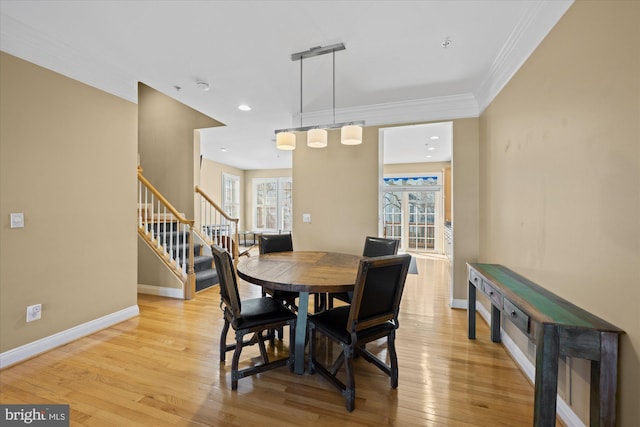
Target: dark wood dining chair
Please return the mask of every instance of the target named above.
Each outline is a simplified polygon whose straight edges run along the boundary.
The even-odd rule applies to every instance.
[[[409,254],[398,255],[361,259],[351,304],[329,309],[308,318],[309,352],[310,356],[309,369],[310,373],[318,372],[340,390],[346,401],[346,407],[349,412],[353,411],[355,404],[355,380],[353,360],[356,353],[368,362],[372,363],[390,377],[391,388],[398,388],[398,364],[395,346],[395,331],[399,327],[398,314],[405,281],[411,258]],[[316,353],[317,344],[316,340],[318,332],[329,339],[328,345],[335,341],[343,350],[330,367],[319,362]],[[387,351],[390,361],[388,365],[365,348],[365,343],[387,337]],[[345,366],[344,383],[338,376],[343,365]]]
[[[259,238],[259,253],[264,254],[280,252],[286,252],[293,251],[292,235],[289,233],[284,234],[262,234]],[[263,286],[262,291],[262,295],[264,296],[268,294],[282,302],[294,311],[297,311],[296,299],[300,295],[296,292],[266,289]]]
[[[296,315],[274,298],[264,297],[249,299],[242,301],[240,299],[235,271],[230,254],[224,249],[216,245],[212,245],[212,251],[220,285],[221,307],[224,313],[224,323],[220,339],[220,361],[222,365],[225,361],[226,352],[234,350],[231,372],[232,390],[237,390],[239,379],[271,369],[289,364],[289,368],[293,369]],[[272,330],[281,329],[288,324],[290,332],[289,357],[270,361],[263,341],[272,340]],[[248,367],[241,370],[237,369],[243,347],[258,344],[263,364]],[[226,344],[228,331],[230,326],[235,330],[235,344]],[[244,339],[246,334],[254,334],[250,339]],[[266,330],[268,335],[262,335]]]
[[[368,236],[366,236],[363,252],[363,257],[372,257],[392,255],[396,255],[399,248],[400,240]],[[350,303],[352,298],[352,292],[337,292],[328,294],[328,308],[333,308],[335,299],[348,303]]]

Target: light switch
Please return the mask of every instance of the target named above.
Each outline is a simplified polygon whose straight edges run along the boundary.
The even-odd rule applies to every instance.
[[[311,214],[307,213],[303,213],[303,222],[306,223],[311,223]]]
[[[23,228],[24,226],[24,214],[22,213],[11,213],[10,216],[10,228]]]

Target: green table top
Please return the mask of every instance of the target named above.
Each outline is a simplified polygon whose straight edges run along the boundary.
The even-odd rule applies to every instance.
[[[539,313],[545,319],[536,319],[544,323],[555,323],[571,327],[595,329],[602,331],[622,332],[620,329],[579,307],[545,289],[505,267],[498,264],[472,263],[468,264],[500,288],[507,291],[507,296],[516,297],[520,302],[524,301],[528,305]]]

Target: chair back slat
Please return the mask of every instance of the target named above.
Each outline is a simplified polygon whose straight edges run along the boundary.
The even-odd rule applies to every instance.
[[[366,236],[365,243],[363,251],[363,256],[368,257],[375,257],[391,255],[396,255],[398,251],[400,241],[396,239],[391,239],[376,237]]]
[[[408,254],[361,259],[353,294],[347,327],[350,333],[392,320],[396,322],[403,290],[411,258]]]
[[[293,251],[292,235],[289,233],[285,234],[262,234],[259,239],[259,253],[264,254],[278,252],[282,252]]]
[[[214,244],[211,247],[215,265],[219,279],[221,299],[231,312],[234,319],[240,318],[241,308],[241,302],[238,289],[236,277],[231,256],[226,250],[219,246]]]

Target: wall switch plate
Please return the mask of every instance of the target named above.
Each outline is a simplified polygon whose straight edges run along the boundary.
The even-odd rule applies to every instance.
[[[41,319],[41,314],[42,308],[41,304],[36,304],[27,307],[26,316],[26,322],[29,322]]]
[[[307,213],[303,213],[303,222],[306,223],[311,223],[311,214]]]
[[[23,228],[24,226],[24,214],[22,213],[11,213],[10,216],[10,228]]]

